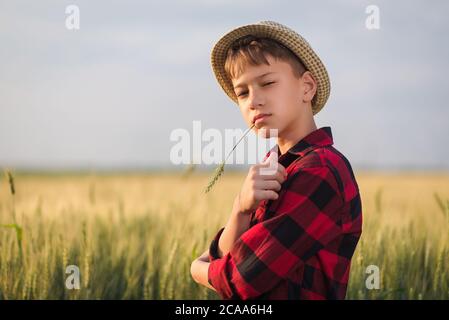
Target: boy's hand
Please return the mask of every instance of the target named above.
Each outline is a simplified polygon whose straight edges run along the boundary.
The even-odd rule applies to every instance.
[[[277,154],[270,153],[270,155],[263,163],[254,165],[250,168],[239,195],[239,203],[240,211],[244,213],[249,213],[258,207],[260,201],[265,200],[276,200],[278,197],[278,193],[281,188],[281,184],[285,181],[287,174],[285,169],[281,164],[277,162]]]

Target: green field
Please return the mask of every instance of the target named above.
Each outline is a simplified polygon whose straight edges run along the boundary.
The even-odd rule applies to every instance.
[[[11,194],[7,176],[0,177],[0,295],[0,299],[218,299],[216,293],[197,284],[190,277],[190,262],[205,250],[218,229],[226,223],[233,200],[244,178],[243,173],[226,172],[208,195],[201,193],[209,180],[209,174],[196,173],[186,176],[179,174],[127,174],[119,175],[83,174],[45,175],[19,174],[15,176],[15,195]],[[352,262],[347,299],[449,299],[449,173],[406,173],[396,174],[356,172],[361,193],[364,218],[363,233]],[[81,281],[79,290],[68,290],[64,284],[68,276],[65,272],[68,265],[79,266]],[[366,269],[370,265],[378,265],[380,272],[380,289],[368,290],[365,285]]]

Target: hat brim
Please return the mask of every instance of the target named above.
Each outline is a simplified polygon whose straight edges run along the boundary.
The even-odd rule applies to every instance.
[[[218,82],[225,92],[234,102],[238,104],[238,100],[233,88],[232,82],[227,75],[224,68],[225,61],[228,50],[235,40],[248,35],[253,35],[259,37],[270,38],[277,41],[291,50],[303,63],[307,70],[311,72],[317,83],[317,90],[314,98],[312,101],[312,110],[314,115],[320,111],[324,106],[330,94],[330,80],[325,66],[306,40],[293,30],[281,24],[271,21],[262,21],[258,23],[241,26],[230,31],[220,38],[213,48],[211,54],[211,62],[213,71]]]

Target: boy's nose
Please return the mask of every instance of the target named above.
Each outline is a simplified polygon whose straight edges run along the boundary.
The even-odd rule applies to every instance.
[[[260,95],[254,94],[249,97],[249,101],[248,101],[250,109],[255,110],[253,109],[257,109],[263,106],[264,106],[265,102],[262,96]]]

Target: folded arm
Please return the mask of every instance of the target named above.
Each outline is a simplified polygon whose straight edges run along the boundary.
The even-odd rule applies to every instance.
[[[218,257],[221,257],[227,254],[231,249],[234,244],[237,240],[244,232],[248,230],[250,222],[251,214],[247,213],[240,210],[239,201],[239,196],[237,196],[234,202],[232,212],[228,221],[220,237],[219,242],[217,253]]]
[[[228,253],[235,242],[240,236],[243,233],[249,228],[250,220],[250,215],[240,211],[239,208],[238,196],[234,202],[233,208],[229,219],[221,234],[219,243],[216,254],[220,257]],[[209,247],[203,254],[192,262],[191,267],[191,274],[193,279],[198,283],[216,291],[214,287],[208,282],[208,269],[210,264],[209,253]]]
[[[223,299],[251,299],[259,296],[275,287],[279,282],[288,278],[292,271],[310,258],[342,233],[341,224],[338,208],[342,206],[342,201],[335,178],[326,166],[316,168],[305,168],[296,173],[293,181],[289,186],[288,194],[279,205],[275,216],[256,225],[242,234],[227,254],[220,258],[211,259],[208,270],[208,281],[216,290]],[[210,249],[210,257],[214,257],[214,241]]]
[[[215,291],[216,291],[214,287],[208,283],[208,269],[210,264],[208,254],[209,256],[209,249],[208,249],[198,258],[193,261],[191,265],[191,274],[194,281],[211,289]]]

